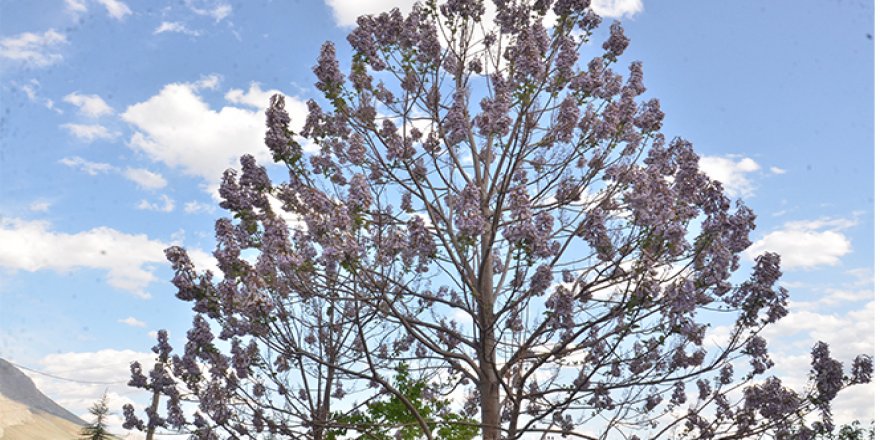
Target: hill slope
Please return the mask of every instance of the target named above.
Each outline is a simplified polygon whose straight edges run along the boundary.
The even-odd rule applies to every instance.
[[[0,439],[7,440],[48,440],[71,439],[77,438],[81,427],[85,422],[50,399],[37,389],[32,380],[10,363],[0,358]]]

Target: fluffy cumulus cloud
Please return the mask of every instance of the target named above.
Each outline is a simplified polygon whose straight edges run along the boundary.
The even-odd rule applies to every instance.
[[[742,158],[709,156],[705,156],[700,159],[699,166],[709,177],[722,183],[726,192],[733,197],[748,197],[753,195],[754,191],[754,184],[749,178],[749,174],[753,173],[760,170],[760,165],[752,159],[747,157]]]
[[[106,272],[105,281],[113,287],[146,299],[150,297],[148,286],[157,280],[155,268],[168,266],[163,250],[174,244],[181,244],[176,241],[166,242],[150,238],[144,234],[130,234],[107,227],[98,227],[74,233],[56,231],[48,221],[0,218],[0,268],[13,272],[20,271],[34,272],[41,271],[53,271],[57,273],[68,273],[82,269],[100,270]],[[220,273],[212,255],[197,249],[188,249],[189,253],[197,271],[210,270],[214,273]]]
[[[64,58],[59,51],[61,46],[68,42],[65,35],[51,29],[42,33],[25,32],[14,36],[0,38],[0,59],[5,59],[34,67],[45,67],[59,62]]]
[[[184,24],[180,22],[173,22],[163,21],[154,29],[153,34],[156,35],[164,33],[178,33],[191,36],[200,36],[201,34],[199,31],[193,30],[189,28]]]
[[[102,125],[98,124],[83,124],[67,123],[60,126],[76,138],[84,142],[89,143],[99,140],[112,140],[119,136],[119,133],[110,131],[109,129]]]
[[[98,95],[85,95],[78,92],[74,92],[65,96],[63,100],[68,103],[77,107],[80,114],[90,118],[96,118],[112,114],[113,112],[112,108]]]
[[[790,314],[762,333],[768,341],[771,356],[776,364],[774,374],[779,375],[788,385],[802,390],[810,368],[810,350],[815,342],[822,341],[828,343],[832,356],[841,361],[848,373],[853,358],[860,354],[874,354],[874,301],[865,301],[848,311],[835,313],[806,310],[793,310]],[[874,383],[857,386],[842,392],[833,406],[835,416],[839,422],[845,423],[854,420],[860,420],[864,422],[873,418],[874,408]]]
[[[804,269],[826,265],[835,265],[839,263],[841,258],[852,251],[852,245],[849,239],[840,231],[855,225],[855,221],[847,219],[831,219],[825,218],[816,220],[787,222],[779,229],[770,232],[758,240],[746,251],[747,255],[753,258],[765,252],[776,252],[781,256],[783,269]]]
[[[357,19],[360,15],[381,13],[396,7],[405,12],[411,10],[414,0],[324,0],[325,4],[332,9],[337,26],[345,27],[355,25]],[[642,11],[643,7],[642,0],[593,0],[591,6],[596,13],[607,18],[613,18],[630,17]],[[493,2],[485,2],[487,15],[491,16],[495,10]]]
[[[262,90],[259,85],[253,84],[248,90],[232,89],[226,93],[226,99],[230,104],[217,109],[212,108],[201,95],[205,89],[215,88],[220,80],[217,76],[209,76],[195,83],[174,83],[166,85],[159,93],[142,102],[129,106],[122,115],[122,119],[130,124],[135,130],[128,143],[132,148],[147,155],[151,159],[180,170],[189,175],[201,178],[209,190],[217,186],[224,170],[238,165],[238,160],[242,154],[251,154],[263,163],[271,163],[271,156],[263,143],[265,111],[270,95],[281,92],[274,90]],[[307,111],[303,101],[287,97],[287,108],[292,118],[292,127],[300,127]]]
[[[24,371],[41,391],[49,397],[84,420],[90,421],[94,418],[87,411],[106,391],[111,412],[108,422],[110,431],[116,433],[129,433],[122,428],[123,419],[121,409],[123,405],[129,403],[141,408],[149,404],[149,395],[144,391],[127,386],[130,374],[129,366],[131,362],[137,361],[148,368],[153,364],[155,357],[154,353],[129,350],[105,349],[93,352],[76,352],[51,354],[41,359],[35,369],[47,374],[39,374],[29,371]],[[130,437],[123,438],[143,438],[142,436]]]
[[[76,233],[67,233],[54,230],[48,222],[6,218],[0,221],[0,242],[5,243],[0,249],[0,267],[12,270],[33,272],[49,270],[64,274],[79,269],[97,269],[106,271],[106,281],[111,286],[131,293],[142,298],[150,298],[147,287],[157,279],[153,272],[156,264],[165,264],[164,251],[166,244],[150,238],[143,234],[129,234],[105,227],[99,227]]]

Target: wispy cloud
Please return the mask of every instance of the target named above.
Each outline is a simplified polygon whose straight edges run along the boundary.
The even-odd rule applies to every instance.
[[[123,169],[107,163],[89,161],[78,156],[62,158],[59,163],[69,167],[74,168],[93,176],[104,173],[112,172],[121,175],[134,183],[140,188],[150,190],[155,190],[163,188],[167,185],[167,180],[160,174],[146,169],[129,167]]]
[[[126,318],[118,320],[118,322],[129,326],[141,328],[146,327],[146,323],[133,317],[130,316]]]
[[[81,115],[91,118],[97,118],[112,114],[113,110],[100,96],[92,94],[93,95],[85,95],[78,92],[74,92],[67,95],[63,98],[63,101],[75,106]]]
[[[192,214],[205,213],[209,214],[214,212],[215,208],[213,204],[204,203],[196,201],[189,201],[184,204],[184,212],[188,214]]]
[[[64,58],[58,51],[61,45],[68,43],[65,35],[58,32],[53,29],[50,29],[41,34],[29,32],[22,33],[12,37],[7,37],[0,39],[0,58],[16,61],[35,67],[45,67],[59,62]]]
[[[180,22],[172,22],[164,21],[154,29],[153,34],[156,35],[164,33],[178,33],[196,37],[202,34],[198,31],[190,29],[187,26]]]
[[[60,108],[56,107],[54,101],[48,98],[43,98],[39,95],[38,91],[40,84],[37,79],[31,79],[27,82],[19,85],[18,83],[13,81],[12,84],[17,87],[23,92],[30,102],[41,104],[48,109],[52,110],[59,114],[65,113]]]
[[[77,156],[73,157],[67,157],[60,160],[59,163],[69,167],[78,169],[83,172],[92,176],[112,171],[116,168],[107,163],[95,162],[89,161]]]
[[[89,143],[98,140],[113,140],[120,135],[116,132],[112,132],[101,124],[82,124],[68,123],[60,125],[72,135],[82,141]]]
[[[123,20],[127,15],[131,15],[132,12],[128,5],[121,1],[117,0],[95,0],[99,3],[106,9],[108,15],[117,20]]]
[[[167,213],[173,211],[175,207],[175,201],[168,196],[163,194],[164,195],[160,195],[158,202],[150,202],[145,199],[141,200],[136,207],[140,210],[154,211],[159,212],[163,212]]]
[[[52,203],[48,201],[44,200],[36,200],[31,203],[28,207],[29,211],[43,213],[48,212],[51,207]]]
[[[124,2],[120,0],[64,0],[67,12],[71,13],[77,16],[88,11],[89,7],[88,6],[89,2],[97,3],[104,8],[108,16],[118,21],[124,20],[126,16],[131,15],[133,13],[129,6]]]
[[[186,0],[186,4],[191,11],[198,15],[212,17],[216,22],[220,22],[232,14],[232,6],[225,1],[213,0]]]
[[[87,12],[88,9],[85,0],[65,0],[65,4],[68,11],[75,13],[80,13]]]
[[[167,184],[166,180],[162,175],[143,168],[127,168],[120,172],[129,180],[135,183],[140,187],[144,189],[148,189],[152,190],[164,188]]]

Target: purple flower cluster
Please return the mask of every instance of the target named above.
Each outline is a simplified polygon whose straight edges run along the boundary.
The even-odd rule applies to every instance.
[[[467,89],[460,88],[455,91],[453,98],[453,104],[449,109],[441,125],[448,145],[452,146],[468,139],[469,134],[471,130],[471,123],[468,117],[467,108]]]
[[[870,356],[862,354],[858,356],[853,360],[851,372],[851,379],[853,383],[859,384],[870,383],[874,371],[873,358]]]
[[[480,189],[472,183],[468,183],[462,188],[458,194],[449,196],[448,204],[455,211],[454,220],[460,236],[465,238],[472,239],[480,236],[486,226],[486,221],[483,214],[482,208],[483,204],[480,193]]]
[[[283,95],[276,95],[271,96],[269,106],[265,113],[267,130],[265,136],[264,141],[267,147],[272,151],[274,160],[279,161],[295,161],[301,156],[302,152],[300,146],[291,139],[291,132],[288,127],[291,120],[285,108],[285,100]]]
[[[557,0],[553,8],[554,13],[559,16],[565,16],[575,14],[579,14],[587,10],[590,4],[590,0]]]
[[[324,92],[327,97],[331,99],[336,96],[344,84],[345,78],[339,68],[339,63],[336,57],[336,53],[334,44],[328,41],[323,44],[321,48],[318,64],[314,66],[313,71],[319,80],[315,85],[318,89]]]
[[[518,82],[526,83],[531,80],[539,82],[544,78],[548,69],[545,62],[546,56],[550,41],[546,30],[541,23],[535,23],[528,27],[521,29],[513,45],[509,46],[504,55],[506,59],[512,63],[515,74],[514,75]]]
[[[744,404],[741,411],[737,416],[738,426],[741,432],[747,432],[754,425],[756,412],[766,419],[777,422],[782,422],[798,410],[801,403],[800,396],[795,392],[783,386],[778,378],[772,377],[761,384],[747,387],[743,391]]]
[[[823,342],[818,342],[813,348],[811,354],[812,358],[811,365],[812,365],[811,374],[814,380],[817,393],[817,397],[820,402],[826,403],[831,402],[844,385],[843,365],[838,361],[830,357],[830,353],[828,345]]]
[[[447,17],[460,17],[467,20],[468,19],[479,22],[485,11],[483,0],[448,0],[447,2],[441,5],[440,10],[443,15]]]
[[[491,135],[504,136],[509,132],[512,119],[509,113],[511,105],[511,91],[508,83],[500,73],[494,73],[491,77],[493,96],[484,98],[480,102],[482,112],[476,116],[475,123],[481,135],[487,137]]]
[[[548,258],[557,254],[560,244],[552,239],[555,221],[552,215],[545,211],[540,212],[536,215],[532,214],[531,201],[526,184],[522,183],[513,188],[508,195],[507,209],[510,217],[509,222],[502,232],[503,237],[514,245],[520,246],[531,256],[539,258]]]
[[[577,100],[572,95],[568,95],[559,106],[553,126],[554,133],[557,141],[565,143],[571,142],[574,130],[577,126],[580,115]]]
[[[749,339],[743,351],[746,354],[750,356],[750,362],[752,366],[752,370],[753,374],[761,374],[773,367],[774,363],[770,358],[768,353],[766,340],[762,337],[756,335]]]
[[[621,55],[629,45],[629,39],[624,34],[623,27],[619,21],[614,21],[610,27],[610,37],[603,43],[602,47],[607,51],[607,55],[613,59],[615,59]]]

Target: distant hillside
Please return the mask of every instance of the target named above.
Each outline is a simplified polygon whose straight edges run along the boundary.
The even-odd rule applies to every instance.
[[[0,358],[0,439],[7,440],[52,440],[73,439],[78,437],[81,427],[85,422],[50,399],[37,389],[32,380],[10,363]]]

